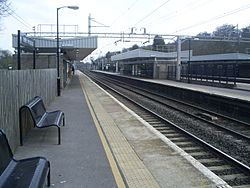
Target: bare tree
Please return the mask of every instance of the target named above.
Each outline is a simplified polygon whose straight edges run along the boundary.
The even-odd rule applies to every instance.
[[[237,37],[238,35],[238,30],[236,26],[227,24],[224,24],[224,25],[217,27],[215,31],[213,32],[213,36],[222,37],[229,38],[233,37]]]
[[[8,1],[10,0],[0,0],[0,31],[2,30],[1,23],[2,19],[1,21],[2,18],[11,14],[10,11],[10,3]]]
[[[244,38],[250,38],[250,24],[249,26],[241,29],[241,37]]]
[[[1,17],[6,16],[10,14],[9,9],[10,11],[9,5],[10,7],[10,2],[9,4],[8,0],[0,0],[0,18],[3,18]]]

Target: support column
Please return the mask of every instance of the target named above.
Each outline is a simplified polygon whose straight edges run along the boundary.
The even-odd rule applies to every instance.
[[[88,35],[91,36],[91,14],[89,14],[88,19]]]
[[[116,73],[118,73],[119,69],[119,64],[117,60],[116,65]]]
[[[153,64],[153,79],[156,79],[157,71],[157,60],[155,56]]]
[[[177,39],[177,56],[176,71],[176,80],[178,81],[180,80],[181,70],[181,43],[180,36],[178,36]]]

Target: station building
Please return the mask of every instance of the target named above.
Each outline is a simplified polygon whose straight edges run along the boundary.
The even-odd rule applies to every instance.
[[[181,51],[180,55],[181,67],[181,78],[184,79],[186,78],[188,74],[192,76],[209,77],[233,77],[250,78],[250,55],[241,53],[234,53],[216,54],[193,56],[193,51],[192,50],[188,51]],[[121,75],[158,79],[176,79],[177,53],[173,52],[167,53],[155,51],[139,49],[134,50],[112,56],[110,60],[119,65]]]
[[[111,57],[111,61],[117,63],[115,64],[119,64],[120,73],[124,75],[142,77],[147,78],[160,79],[164,79],[172,77],[175,77],[175,73],[174,73],[173,69],[175,69],[177,60],[177,52],[173,52],[167,53],[155,51],[141,49],[137,49],[135,50],[129,51],[124,53],[118,54]],[[182,51],[180,54],[180,58],[183,60],[188,58],[190,54],[191,55],[192,55],[192,51]]]

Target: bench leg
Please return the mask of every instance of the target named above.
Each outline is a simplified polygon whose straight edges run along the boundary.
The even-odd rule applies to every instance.
[[[49,188],[51,184],[51,180],[50,167],[50,162],[48,160],[49,171],[47,177],[47,185]]]
[[[60,127],[56,127],[58,128],[58,145],[62,144],[61,143],[61,138]]]
[[[20,146],[23,146],[23,141],[22,130],[21,126],[22,126],[20,123],[19,127],[20,125],[20,132],[19,130],[20,134]]]
[[[20,141],[20,145],[23,146],[23,140],[22,127],[22,117],[21,119],[22,115],[21,112],[23,111],[19,110],[19,127]]]
[[[65,126],[65,115],[63,113],[63,126]]]

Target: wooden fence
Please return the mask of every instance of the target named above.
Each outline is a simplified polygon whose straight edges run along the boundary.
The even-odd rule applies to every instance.
[[[13,151],[19,144],[19,108],[30,100],[36,96],[41,96],[43,99],[46,106],[55,98],[56,94],[56,82],[57,74],[56,69],[37,69],[35,70],[0,70],[0,128],[4,130],[7,135],[10,144]]]

